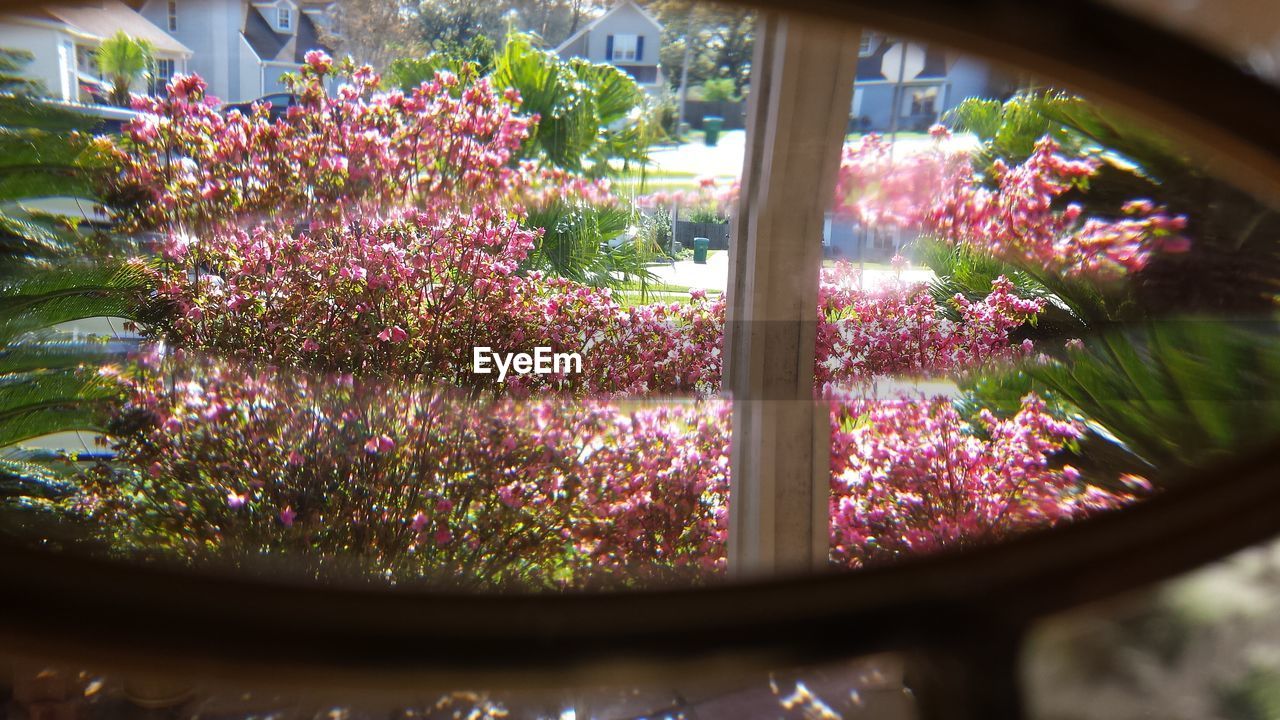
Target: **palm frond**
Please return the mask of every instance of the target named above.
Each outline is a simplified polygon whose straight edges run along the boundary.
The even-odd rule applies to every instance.
[[[1280,393],[1272,381],[1280,371],[1280,340],[1270,320],[1245,323],[1195,318],[1148,323],[1120,332],[1107,333],[1085,339],[1085,348],[1059,361],[1029,365],[1024,372],[1040,386],[1073,406],[1099,430],[1098,436],[1116,444],[1148,466],[1167,472],[1195,468],[1272,440],[1280,423]]]

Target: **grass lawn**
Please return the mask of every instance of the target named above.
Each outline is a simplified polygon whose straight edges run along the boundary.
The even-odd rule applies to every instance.
[[[615,191],[622,194],[646,195],[657,192],[667,192],[693,190],[697,188],[697,184],[692,179],[680,180],[682,179],[654,178],[646,178],[643,188],[638,180],[632,182],[625,180],[621,180],[614,183]]]
[[[694,190],[698,188],[698,179],[703,176],[692,172],[673,170],[654,170],[645,174],[643,179],[639,173],[630,173],[613,181],[614,188],[619,191],[630,191],[640,194],[648,194],[660,191],[664,192]],[[729,185],[735,178],[727,176],[716,178],[717,184],[723,186]]]
[[[631,307],[649,304],[662,304],[676,302],[688,302],[690,298],[691,287],[658,282],[645,284],[642,289],[642,284],[637,281],[631,281],[614,290],[613,296],[622,307]],[[709,290],[707,296],[718,295],[719,291]]]

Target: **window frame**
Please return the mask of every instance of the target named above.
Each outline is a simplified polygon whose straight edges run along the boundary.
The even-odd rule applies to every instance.
[[[626,34],[614,34],[613,36],[611,57],[609,58],[610,62],[637,62],[636,58],[639,45],[640,34],[636,33],[628,33]],[[629,47],[624,43],[620,42],[625,38],[629,43]]]
[[[17,592],[0,595],[0,629],[14,647],[44,647],[66,658],[87,649],[164,671],[175,661],[195,662],[255,681],[267,673],[405,686],[428,677],[564,681],[621,655],[669,676],[712,669],[708,658],[732,657],[807,662],[887,650],[920,650],[946,682],[919,681],[912,691],[931,695],[933,708],[951,707],[953,718],[1018,717],[1016,650],[1020,632],[1037,617],[1140,588],[1280,535],[1279,446],[1204,470],[1199,477],[1131,509],[967,553],[920,558],[902,565],[850,574],[754,581],[699,589],[558,596],[496,595],[304,587],[50,553],[0,537],[0,566]],[[1247,189],[1269,197],[1280,192],[1280,90],[1187,38],[1088,0],[1010,3],[1006,0],[846,0],[838,5],[755,0],[778,11],[808,8],[842,21],[864,22],[1008,62],[1131,110]],[[281,629],[298,626],[304,629],[281,641]],[[1241,97],[1253,99],[1249,113],[1238,112]],[[1202,82],[1185,82],[1192,70]]]

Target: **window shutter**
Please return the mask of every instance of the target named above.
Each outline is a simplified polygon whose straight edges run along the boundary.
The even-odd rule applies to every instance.
[[[613,57],[614,36],[611,34],[607,36],[606,43],[606,61],[612,61]]]
[[[644,35],[637,36],[636,45],[635,59],[638,63],[643,60],[644,43],[645,37]]]

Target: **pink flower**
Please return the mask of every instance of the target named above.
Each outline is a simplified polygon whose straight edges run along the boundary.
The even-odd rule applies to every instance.
[[[333,69],[333,59],[326,53],[319,50],[309,50],[304,56],[304,63],[317,73],[322,74],[327,74]]]
[[[443,547],[449,544],[453,538],[452,532],[447,528],[439,528],[434,535],[434,541],[437,546]]]
[[[233,491],[229,491],[226,496],[228,508],[237,509],[243,507],[246,502],[246,496],[242,494],[238,494]]]
[[[420,532],[427,525],[429,521],[426,515],[421,512],[417,512],[413,517],[411,523],[411,529],[415,532]]]
[[[380,341],[398,343],[403,342],[409,338],[408,333],[398,326],[394,326],[385,329],[377,336]]]
[[[370,437],[364,446],[365,453],[376,454],[388,452],[394,449],[396,445],[394,441],[388,435],[378,435],[380,436]]]
[[[442,514],[450,512],[454,506],[452,501],[448,499],[442,499],[436,503],[435,511]]]
[[[292,527],[297,513],[289,506],[288,506],[279,512],[279,521],[286,527]]]

